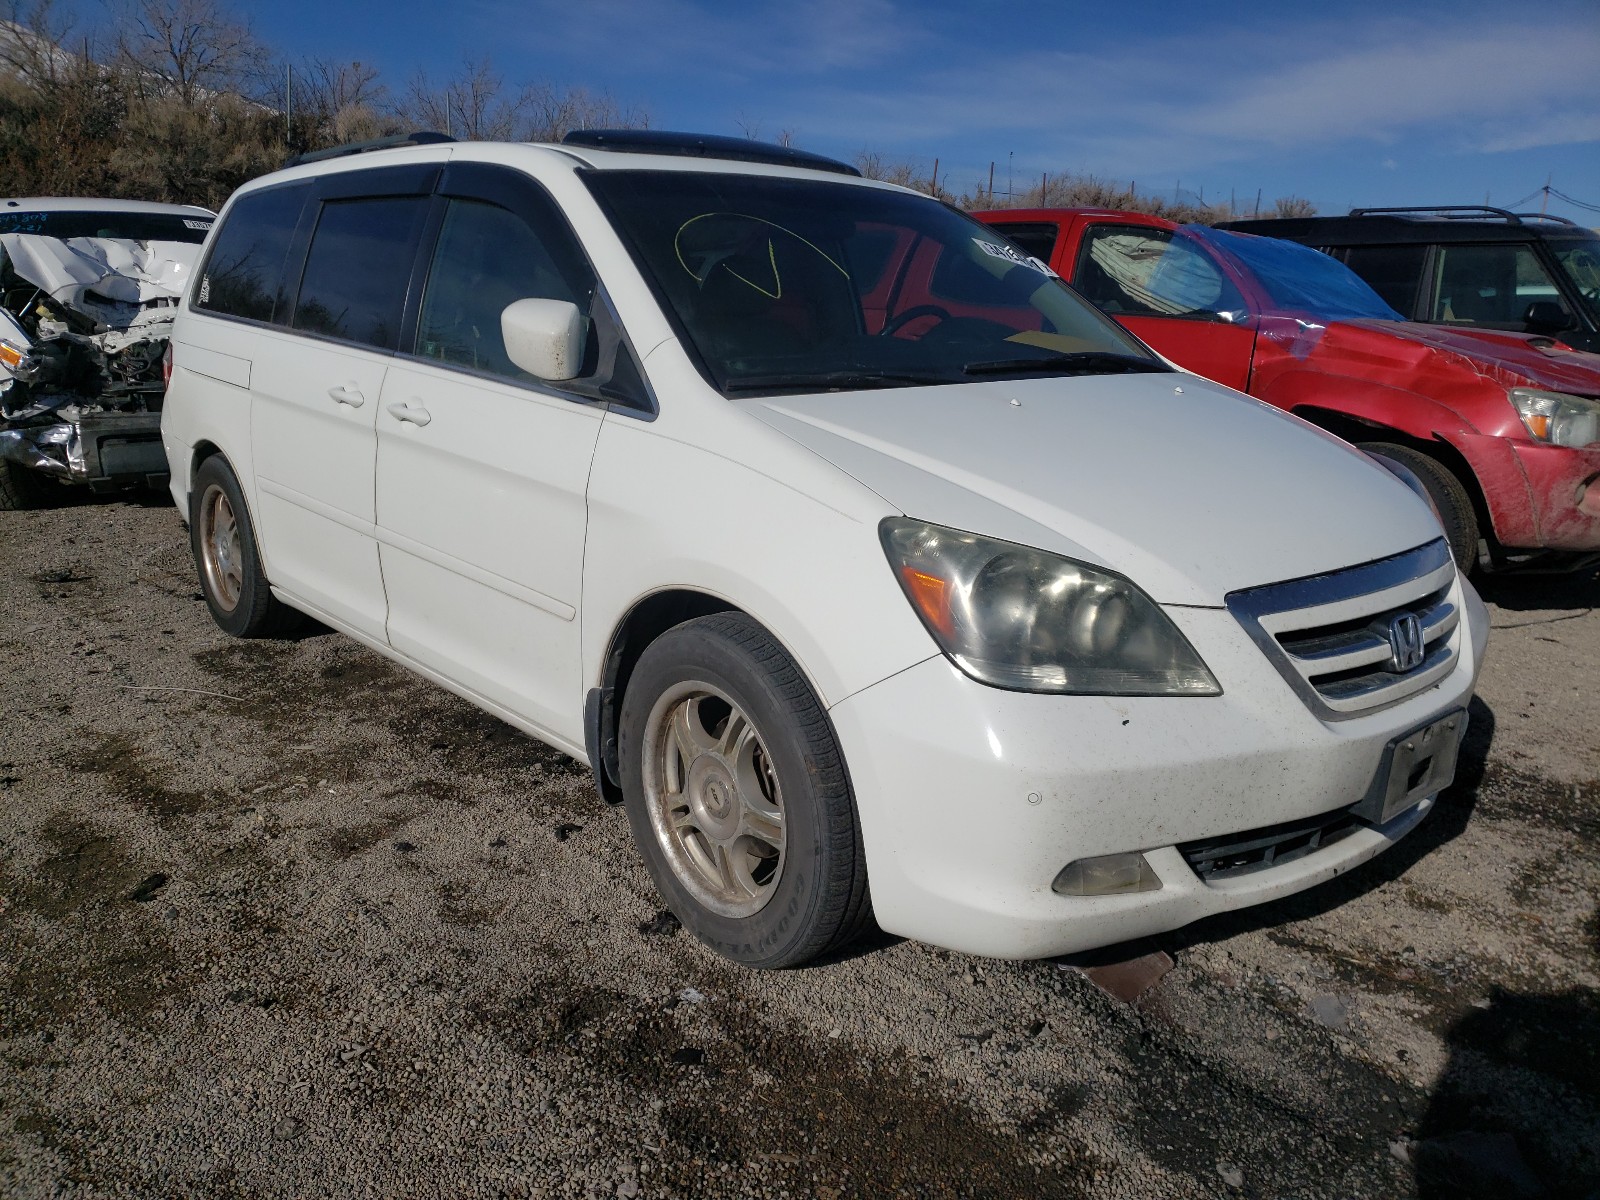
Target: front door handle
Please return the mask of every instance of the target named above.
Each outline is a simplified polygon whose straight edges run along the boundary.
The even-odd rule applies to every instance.
[[[387,411],[399,421],[411,423],[420,426],[426,426],[431,420],[431,414],[420,402],[413,406],[400,402],[396,402],[387,406]]]
[[[359,387],[353,385],[330,387],[328,394],[333,400],[342,405],[346,405],[352,408],[360,408],[364,403],[365,398]]]

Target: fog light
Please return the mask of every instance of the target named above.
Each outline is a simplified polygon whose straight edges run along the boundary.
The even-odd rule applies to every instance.
[[[1121,853],[1077,860],[1060,870],[1052,885],[1052,890],[1058,894],[1076,896],[1094,896],[1159,890],[1163,884],[1141,853]]]

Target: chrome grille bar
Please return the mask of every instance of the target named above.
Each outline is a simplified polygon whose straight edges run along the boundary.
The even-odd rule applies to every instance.
[[[1405,553],[1343,571],[1239,591],[1227,596],[1228,607],[1280,673],[1315,713],[1326,719],[1350,718],[1398,702],[1437,683],[1452,670],[1459,652],[1460,611],[1455,569],[1446,544],[1441,539]],[[1389,633],[1391,624],[1408,614],[1417,620],[1422,642],[1422,660],[1407,671],[1396,669]]]

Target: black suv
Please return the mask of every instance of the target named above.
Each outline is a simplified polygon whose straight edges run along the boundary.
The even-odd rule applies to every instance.
[[[1484,207],[1447,206],[1427,208],[1368,208],[1352,210],[1348,216],[1245,220],[1224,224],[1222,228],[1292,240],[1321,250],[1344,262],[1406,319],[1428,323],[1507,330],[1555,337],[1576,348],[1600,352],[1600,235],[1563,218]]]

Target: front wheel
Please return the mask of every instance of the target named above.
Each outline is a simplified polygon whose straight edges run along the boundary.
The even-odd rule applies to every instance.
[[[792,660],[766,631],[743,614],[725,613],[691,620],[663,634],[642,654],[624,694],[619,741],[627,809],[635,840],[659,892],[686,928],[719,953],[749,967],[791,967],[846,944],[870,920],[864,856],[849,780],[827,714]]]
[[[191,546],[205,600],[217,625],[231,635],[245,638],[279,636],[292,632],[304,622],[302,616],[273,597],[260,557],[252,524],[237,478],[223,457],[214,456],[205,460],[196,471],[190,493],[191,505],[190,522]]]
[[[1419,479],[1434,505],[1458,569],[1465,575],[1476,568],[1479,555],[1479,529],[1476,515],[1470,496],[1456,475],[1436,459],[1403,445],[1388,443],[1359,443],[1358,447],[1373,457],[1386,458],[1408,469]]]

